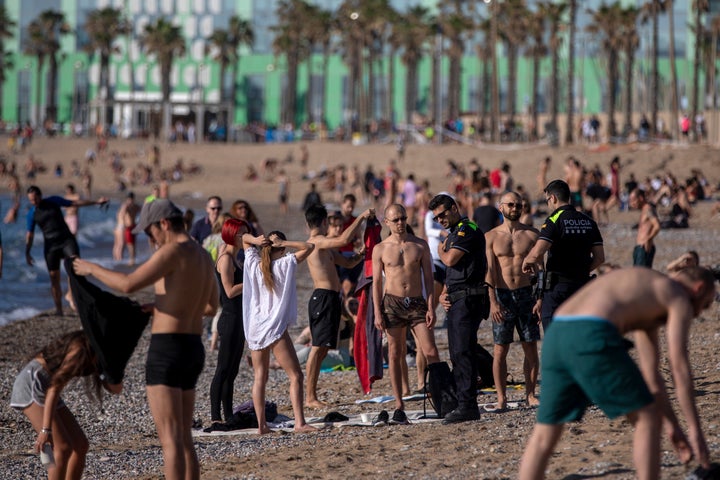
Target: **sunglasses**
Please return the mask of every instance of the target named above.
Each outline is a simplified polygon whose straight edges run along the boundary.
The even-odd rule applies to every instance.
[[[208,206],[209,210],[218,211],[222,210],[222,207],[220,206],[216,206],[218,207],[209,207]]]
[[[510,208],[521,208],[523,204],[522,203],[510,202],[504,202],[503,205],[507,205]]]
[[[388,218],[387,220],[392,223],[397,223],[406,221],[408,217],[406,216],[401,216],[394,219],[390,219]]]
[[[439,213],[435,216],[433,218],[434,221],[437,222],[441,219],[443,219],[449,214],[450,210],[451,209],[447,209]]]

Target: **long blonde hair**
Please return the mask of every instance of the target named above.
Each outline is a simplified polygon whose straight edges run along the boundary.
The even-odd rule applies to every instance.
[[[272,271],[272,253],[282,250],[281,248],[278,248],[267,245],[261,249],[260,255],[261,257],[261,261],[260,265],[264,283],[268,290],[274,291],[275,287],[275,280]],[[279,231],[273,231],[268,234],[268,238],[274,235],[276,235],[283,240],[286,240],[286,235]]]

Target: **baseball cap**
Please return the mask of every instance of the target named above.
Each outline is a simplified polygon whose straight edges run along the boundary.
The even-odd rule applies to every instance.
[[[158,199],[144,204],[141,210],[139,222],[133,230],[134,235],[142,232],[151,225],[165,219],[178,217],[182,217],[182,211],[178,208],[170,201],[166,199]]]

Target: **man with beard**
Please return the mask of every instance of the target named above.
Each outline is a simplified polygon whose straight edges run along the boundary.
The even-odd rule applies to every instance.
[[[540,340],[539,313],[534,309],[535,301],[529,275],[522,272],[522,262],[537,241],[539,233],[535,228],[520,223],[522,200],[519,194],[510,191],[501,197],[500,210],[506,221],[486,234],[486,248],[488,264],[487,282],[495,291],[490,293],[490,316],[492,320],[494,347],[493,374],[497,393],[497,409],[502,412],[507,406],[506,389],[507,379],[507,355],[514,336],[513,330],[517,330],[524,352],[524,369],[526,397],[528,405],[535,406],[540,403],[535,395],[539,366],[537,340]]]

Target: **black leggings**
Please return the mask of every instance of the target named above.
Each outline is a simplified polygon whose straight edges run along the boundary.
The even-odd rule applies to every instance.
[[[228,316],[223,312],[218,322],[218,330],[220,342],[217,365],[214,377],[211,384],[210,394],[211,406],[211,421],[221,421],[220,408],[222,403],[223,415],[227,423],[233,415],[233,402],[234,382],[238,374],[243,352],[245,340],[242,318],[242,312]]]

